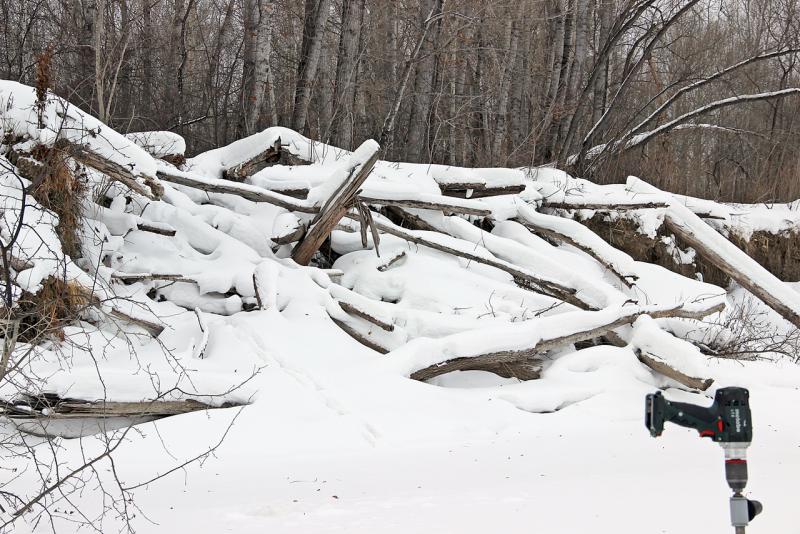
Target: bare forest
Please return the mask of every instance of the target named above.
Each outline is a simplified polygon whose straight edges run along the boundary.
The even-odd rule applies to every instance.
[[[37,56],[52,54],[51,85],[55,92],[120,131],[171,130],[187,138],[188,156],[222,145],[273,125],[286,125],[316,139],[352,150],[367,137],[379,140],[386,159],[467,166],[527,166],[553,164],[600,183],[619,183],[629,175],[647,176],[655,185],[680,193],[726,201],[751,202],[787,201],[800,197],[798,104],[800,28],[797,0],[303,0],[0,0],[0,77],[34,85]]]

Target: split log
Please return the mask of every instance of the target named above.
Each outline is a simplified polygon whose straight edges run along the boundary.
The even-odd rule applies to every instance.
[[[200,177],[189,173],[162,169],[157,172],[157,176],[163,181],[193,188],[211,193],[219,193],[236,195],[250,201],[268,203],[293,211],[313,214],[318,213],[319,209],[303,201],[258,187],[253,185],[233,183],[229,181]]]
[[[60,139],[55,143],[55,148],[62,150],[77,161],[101,172],[113,180],[118,181],[130,189],[151,200],[159,200],[163,194],[163,187],[155,177],[144,175],[136,177],[130,170],[119,164],[96,153],[87,146],[75,143],[66,139]],[[140,178],[145,184],[140,183]]]
[[[671,366],[658,356],[641,351],[637,348],[636,352],[637,358],[645,365],[653,370],[690,388],[702,391],[707,390],[713,383],[714,379],[703,379],[689,376]]]
[[[279,136],[273,144],[265,150],[249,160],[230,168],[225,169],[221,172],[223,178],[231,181],[242,182],[248,177],[272,164],[277,163],[280,159],[281,151],[281,140]]]
[[[364,143],[353,153],[348,173],[322,207],[318,215],[314,218],[308,231],[292,252],[292,260],[301,265],[307,265],[312,257],[355,201],[360,188],[369,175],[378,160],[380,146],[370,139]]]
[[[556,348],[600,337],[622,326],[633,323],[639,316],[646,315],[655,318],[673,317],[698,319],[725,309],[723,302],[709,305],[680,306],[668,308],[633,306],[624,306],[619,314],[590,328],[582,326],[580,330],[552,337],[548,329],[542,329],[540,336],[533,346],[527,348],[452,358],[414,371],[409,375],[412,379],[424,381],[436,376],[458,370],[467,370],[498,365],[511,362],[528,361],[539,358],[545,353]],[[568,318],[559,316],[548,318],[552,321],[564,321]],[[571,312],[576,314],[599,313],[603,312]]]

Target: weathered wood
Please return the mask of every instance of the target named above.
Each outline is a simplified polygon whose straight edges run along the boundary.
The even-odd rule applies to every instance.
[[[152,335],[154,337],[158,337],[163,332],[165,325],[139,318],[132,317],[128,314],[117,309],[112,309],[110,313],[111,316],[129,323],[133,324],[142,328]]]
[[[139,222],[137,225],[137,230],[153,233],[170,237],[174,236],[176,234],[176,230],[173,228],[164,228],[163,225],[156,225],[143,222]]]
[[[185,186],[212,193],[220,193],[236,195],[250,201],[268,203],[293,211],[315,214],[319,212],[319,209],[300,200],[258,187],[246,184],[240,184],[228,181],[195,177],[187,173],[175,174],[160,169],[157,173],[158,178],[166,182]]]
[[[153,273],[124,273],[116,272],[111,274],[111,279],[126,283],[131,283],[143,281],[156,281],[154,280],[181,282],[193,283],[197,283],[196,280],[189,278],[179,274]]]
[[[433,210],[441,211],[447,214],[454,214],[473,215],[483,217],[489,217],[493,214],[490,209],[467,206],[463,206],[447,203],[443,198],[441,202],[428,201],[416,199],[394,199],[359,196],[360,200],[368,204],[375,205],[392,206],[396,207]]]
[[[673,368],[656,355],[650,354],[637,349],[636,354],[638,359],[645,365],[657,372],[682,384],[690,388],[702,391],[707,390],[713,383],[714,379],[703,379],[689,376]]]
[[[387,354],[390,350],[373,341],[362,335],[343,321],[342,321],[331,316],[331,320],[340,328],[351,337],[359,343],[381,354]]]
[[[305,225],[300,224],[292,230],[284,234],[276,236],[273,236],[270,238],[273,243],[277,245],[284,245],[293,243],[299,241],[305,235],[306,229]]]
[[[322,244],[355,201],[360,187],[367,178],[378,160],[379,148],[374,141],[366,141],[374,144],[372,154],[364,161],[353,165],[348,175],[339,188],[325,203],[306,234],[294,249],[292,253],[292,260],[301,265],[307,265]]]
[[[393,266],[393,265],[402,260],[406,257],[406,251],[401,251],[392,257],[386,262],[376,267],[379,272],[384,272]]]
[[[725,306],[721,303],[698,309],[687,309],[681,306],[657,310],[643,308],[627,313],[599,326],[586,330],[581,330],[562,336],[551,338],[542,338],[529,348],[518,350],[500,351],[492,353],[450,359],[412,372],[410,378],[417,380],[426,380],[436,376],[458,370],[465,370],[497,365],[510,362],[527,361],[540,358],[542,354],[559,347],[593,339],[604,335],[621,326],[633,323],[637,318],[643,315],[648,315],[654,318],[672,317],[697,319],[721,311]]]
[[[242,182],[248,177],[265,168],[270,165],[277,163],[280,159],[282,150],[280,137],[278,137],[272,145],[251,159],[232,167],[222,170],[222,177],[227,180],[238,182]]]
[[[547,199],[542,199],[542,207],[553,209],[580,210],[611,211],[625,211],[643,209],[650,209],[667,208],[669,204],[662,202],[643,202],[621,203],[612,203],[573,201],[566,202],[562,201],[551,201]]]
[[[375,325],[388,332],[394,331],[394,325],[390,323],[387,323],[360,309],[354,305],[344,301],[339,300],[337,302],[344,311],[349,314],[360,318]]]
[[[76,160],[103,173],[113,180],[118,181],[130,189],[152,200],[159,200],[163,194],[163,187],[155,177],[144,175],[137,177],[128,169],[121,165],[94,152],[87,146],[75,143],[66,139],[60,139],[55,144],[55,148],[62,150]],[[140,183],[140,178],[145,184]]]
[[[146,416],[163,417],[182,414],[200,410],[204,410],[235,406],[237,404],[227,403],[222,406],[214,406],[191,400],[166,401],[162,400],[150,400],[131,402],[99,401],[92,401],[76,399],[58,399],[30,397],[18,403],[4,402],[0,405],[0,413],[7,417],[15,419],[39,418],[58,419],[93,417],[99,418],[116,417],[139,417]],[[47,415],[42,414],[43,409],[47,410]]]
[[[729,257],[705,243],[677,218],[675,214],[670,209],[665,218],[665,224],[668,230],[674,234],[680,240],[694,249],[696,253],[719,269],[794,325],[800,328],[800,316],[788,305],[782,301],[783,295],[777,293],[772,289],[761,284],[759,280],[752,279],[731,262]],[[746,254],[738,248],[731,242],[728,253],[752,261]],[[786,291],[792,291],[767,270],[762,268],[764,276],[786,288]],[[686,217],[698,217],[687,210],[684,213]],[[706,224],[697,218],[695,223]]]
[[[448,186],[440,186],[444,196],[459,198],[468,198],[473,199],[518,194],[524,191],[526,186],[522,185],[498,187],[486,187],[482,185],[476,188],[466,187],[451,187],[448,183]],[[454,186],[462,184],[451,184]]]

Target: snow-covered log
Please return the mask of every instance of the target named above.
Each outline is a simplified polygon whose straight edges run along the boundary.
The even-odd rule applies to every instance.
[[[634,260],[628,255],[611,246],[596,234],[578,222],[565,218],[553,216],[537,212],[528,205],[520,203],[518,207],[518,220],[531,231],[544,237],[562,242],[573,246],[585,252],[607,268],[622,282],[629,288],[638,277],[632,269]]]
[[[510,362],[528,361],[556,348],[599,337],[619,327],[632,323],[645,314],[655,318],[667,317],[700,318],[721,311],[725,304],[713,299],[706,303],[688,303],[682,306],[645,306],[629,305],[595,311],[576,311],[499,328],[454,335],[423,345],[417,344],[400,351],[396,356],[409,365],[405,370],[412,379],[426,380],[451,371],[473,369]]]
[[[699,254],[796,326],[800,328],[800,294],[788,286],[760,265],[743,251],[703,221],[690,210],[669,195],[635,177],[629,177],[627,184],[631,190],[652,194],[661,194],[668,199],[670,206],[666,213],[665,221],[667,228],[681,240],[690,246]]]

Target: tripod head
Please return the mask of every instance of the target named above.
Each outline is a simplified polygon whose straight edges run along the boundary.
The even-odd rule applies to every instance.
[[[667,401],[660,391],[646,396],[645,424],[653,437],[658,437],[663,433],[665,421],[697,430],[701,437],[708,437],[721,445],[725,454],[725,467],[726,479],[734,494],[731,500],[731,520],[738,533],[743,531],[748,522],[761,512],[762,506],[759,502],[746,499],[741,493],[745,488],[748,477],[746,451],[752,440],[753,432],[748,390],[744,388],[730,387],[717,390],[714,401],[710,407],[704,407],[692,404]]]

